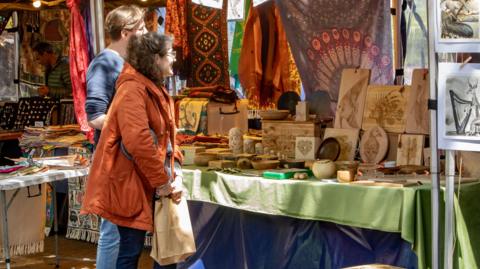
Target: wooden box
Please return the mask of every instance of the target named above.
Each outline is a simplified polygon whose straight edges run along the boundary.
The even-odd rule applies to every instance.
[[[276,154],[279,153],[288,158],[295,158],[296,137],[320,137],[320,125],[310,121],[304,122],[277,120],[262,120],[262,132],[263,138],[262,142],[265,153],[272,151]]]

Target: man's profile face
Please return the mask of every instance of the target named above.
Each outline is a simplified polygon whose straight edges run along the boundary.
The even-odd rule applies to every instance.
[[[49,65],[49,61],[50,55],[48,53],[44,53],[42,54],[38,52],[35,53],[35,58],[36,62],[44,66],[45,66]]]

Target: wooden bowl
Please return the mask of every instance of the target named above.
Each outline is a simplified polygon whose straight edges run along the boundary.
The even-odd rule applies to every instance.
[[[277,168],[280,162],[277,160],[257,160],[255,161],[251,161],[251,163],[254,169],[259,170],[273,169]]]
[[[264,120],[281,120],[286,119],[290,112],[289,111],[289,110],[263,110],[259,111],[259,113],[260,117]]]
[[[194,164],[197,166],[208,166],[208,163],[211,161],[216,160],[218,159],[217,154],[213,153],[209,153],[203,152],[201,153],[197,153],[194,158]]]

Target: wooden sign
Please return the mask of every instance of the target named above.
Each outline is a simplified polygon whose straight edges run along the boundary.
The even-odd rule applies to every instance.
[[[422,165],[422,157],[424,142],[424,135],[400,135],[399,138],[397,148],[397,165]]]
[[[429,80],[428,69],[414,69],[413,72],[412,84],[409,96],[407,100],[406,127],[406,132],[414,134],[429,134],[429,114],[428,109],[429,87]]]
[[[336,114],[334,128],[348,128],[357,129],[361,128],[367,91],[367,87],[370,79],[370,69],[343,69],[339,92],[339,101],[338,101]]]
[[[355,156],[356,149],[358,144],[359,133],[359,129],[344,129],[326,128],[325,130],[324,139],[331,137],[334,137],[339,142],[340,146],[340,155],[337,160],[340,161],[353,161]]]
[[[367,91],[367,99],[363,118],[362,129],[366,130],[378,125],[388,132],[397,133],[405,133],[406,109],[406,103],[410,90],[410,86],[391,86],[369,85]]]
[[[379,163],[384,159],[387,152],[389,146],[388,143],[388,138],[387,134],[384,129],[378,126],[374,126],[368,130],[363,134],[362,139],[360,143],[360,153],[362,161],[366,163]]]

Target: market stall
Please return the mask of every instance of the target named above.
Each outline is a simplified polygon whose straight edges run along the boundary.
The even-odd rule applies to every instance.
[[[399,1],[323,1],[312,3],[291,0],[271,1],[155,1],[146,4],[150,31],[164,31],[174,36],[176,53],[175,76],[165,83],[176,100],[179,148],[184,152],[185,185],[198,252],[180,267],[185,268],[201,259],[208,268],[333,268],[378,263],[407,268],[437,268],[438,221],[437,207],[440,176],[437,165],[436,123],[432,125],[428,111],[435,108],[428,90],[435,87],[425,60],[406,67],[412,57],[424,58],[429,46],[401,31],[398,24],[407,9],[419,24],[417,30],[425,30],[421,18],[426,19],[426,4],[416,4]],[[0,10],[25,9],[13,30],[21,33],[18,62],[19,76],[16,80],[20,97],[16,102],[7,102],[0,112],[2,132],[0,139],[15,139],[20,135],[20,145],[25,153],[48,155],[80,154],[89,156],[92,133],[85,116],[85,76],[89,61],[108,42],[103,33],[103,15],[110,7],[119,5],[121,1],[83,1],[41,1],[57,6],[37,11],[28,3],[0,4]],[[455,267],[475,268],[480,262],[477,246],[478,212],[474,199],[480,190],[476,162],[464,160],[458,168],[458,180],[454,180],[455,171],[448,173],[446,183],[458,191],[455,202],[455,248],[453,253]],[[447,138],[476,142],[478,105],[474,98],[478,85],[464,76],[456,82],[442,81],[442,89],[447,85],[463,88],[443,98]],[[31,45],[42,39],[54,44],[70,60],[71,98],[33,97],[40,86],[46,84],[45,75],[35,62]],[[81,176],[69,179],[67,199],[69,203],[66,237],[96,243],[98,239],[99,217],[80,215],[85,183],[88,179],[86,173]],[[415,40],[423,52],[411,52]],[[445,69],[445,75],[463,67],[455,66]],[[15,180],[15,174],[9,174],[8,179]],[[219,253],[228,258],[218,260]]]

